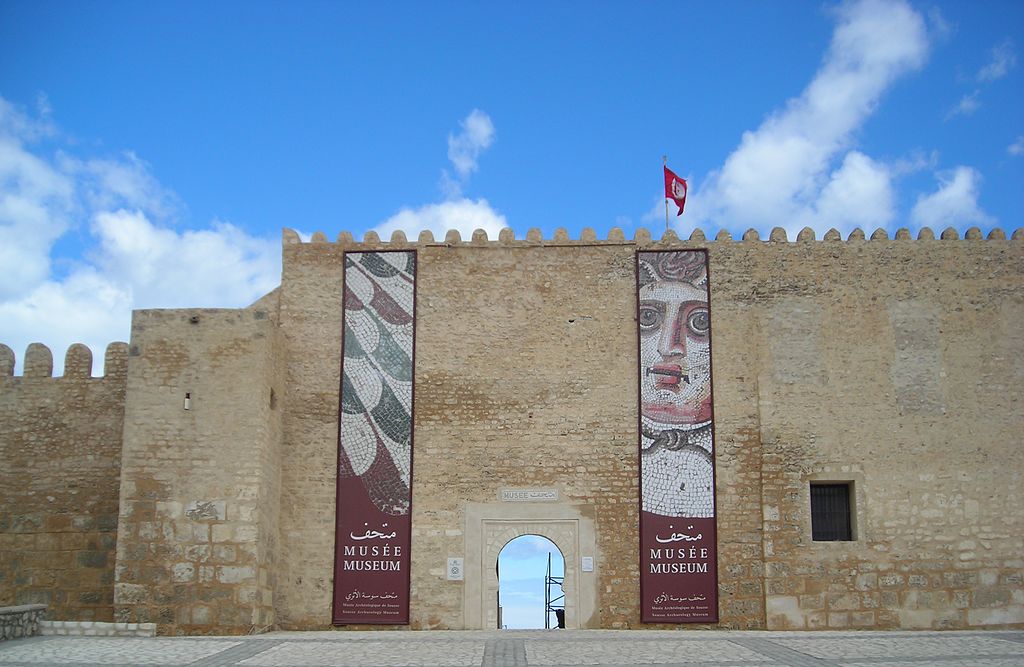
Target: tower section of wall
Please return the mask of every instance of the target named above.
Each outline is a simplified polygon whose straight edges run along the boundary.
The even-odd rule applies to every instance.
[[[750,294],[739,301],[760,333],[756,380],[763,462],[764,548],[767,617],[769,629],[868,628],[944,629],[1024,624],[1024,540],[1021,486],[1024,463],[1024,336],[1019,325],[1024,321],[1024,248],[1019,240],[942,239],[829,241],[764,247],[734,258],[732,266],[752,276]],[[813,541],[811,532],[810,487],[826,481],[851,484],[853,541]]]
[[[134,312],[129,356],[116,573],[114,592],[117,621],[158,622],[159,632],[167,634],[247,633],[273,626],[279,497],[280,427],[276,293],[272,293],[249,308],[237,310],[151,310]]]
[[[32,344],[26,352],[23,376],[13,376],[14,353],[0,344],[0,606],[37,603],[46,604],[51,619],[111,621],[113,617],[113,583],[127,355],[127,345],[115,342],[106,349],[104,377],[91,377],[92,353],[83,345],[73,345],[67,352],[63,377],[52,377],[52,354],[44,345]]]

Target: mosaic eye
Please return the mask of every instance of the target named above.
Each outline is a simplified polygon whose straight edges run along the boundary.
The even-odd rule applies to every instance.
[[[641,304],[639,310],[639,324],[641,329],[653,329],[661,326],[663,318],[661,309],[655,305],[649,304]]]
[[[707,335],[710,327],[709,312],[705,309],[696,309],[689,314],[687,321],[687,327],[692,335],[702,337]]]

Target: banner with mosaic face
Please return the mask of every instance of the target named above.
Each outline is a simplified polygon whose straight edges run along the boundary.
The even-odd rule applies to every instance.
[[[641,621],[651,623],[717,622],[718,618],[713,425],[711,372],[711,330],[707,258],[705,250],[637,252],[640,468]]]
[[[346,252],[344,261],[343,329],[337,484],[337,504],[333,623],[408,624],[409,618],[410,511],[411,507],[414,341],[416,255],[414,251]]]

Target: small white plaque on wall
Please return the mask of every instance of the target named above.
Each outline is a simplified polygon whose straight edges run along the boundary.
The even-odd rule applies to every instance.
[[[500,493],[500,499],[504,502],[533,502],[558,501],[558,491],[554,489],[528,489],[503,489]]]
[[[585,556],[581,558],[581,570],[584,572],[592,572],[594,569],[594,561],[593,557],[589,556]]]
[[[447,579],[451,581],[462,581],[464,577],[463,574],[463,558],[447,558]]]

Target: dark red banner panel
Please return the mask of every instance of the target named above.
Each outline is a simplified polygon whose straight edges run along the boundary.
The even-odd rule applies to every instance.
[[[412,251],[346,253],[344,260],[343,339],[340,399],[333,624],[405,624],[409,623],[413,392],[416,253]]]
[[[637,252],[637,262],[640,453],[640,516],[641,620],[650,623],[718,622],[713,421],[711,367],[711,331],[707,253],[703,250]]]

